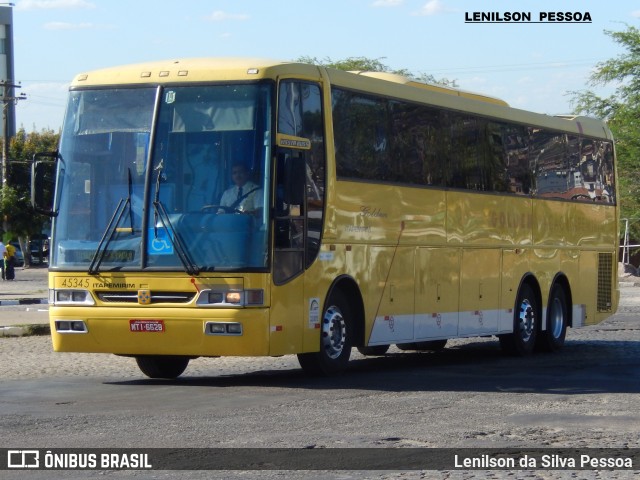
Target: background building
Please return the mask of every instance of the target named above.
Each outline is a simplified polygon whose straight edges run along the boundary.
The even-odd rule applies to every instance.
[[[11,85],[15,84],[14,72],[13,39],[13,13],[12,6],[6,5],[0,6],[0,84]],[[7,109],[7,117],[6,126],[7,132],[5,132],[5,122],[0,122],[0,132],[2,138],[14,136],[16,131],[15,102],[8,99],[16,96],[15,89],[0,87],[0,96]]]

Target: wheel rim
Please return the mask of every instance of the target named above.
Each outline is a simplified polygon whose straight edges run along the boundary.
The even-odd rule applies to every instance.
[[[551,307],[548,329],[553,338],[557,339],[561,337],[565,321],[563,305],[562,301],[558,298],[554,298]]]
[[[519,309],[519,319],[520,333],[521,337],[524,342],[528,342],[531,338],[534,333],[536,320],[535,317],[535,312],[533,307],[528,299],[523,299],[520,304]]]
[[[326,310],[323,321],[322,336],[322,342],[324,350],[329,358],[334,359],[338,358],[341,355],[345,345],[346,339],[346,323],[339,308],[335,306],[331,306]]]

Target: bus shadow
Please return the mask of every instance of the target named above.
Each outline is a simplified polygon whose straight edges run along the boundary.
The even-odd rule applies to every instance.
[[[332,377],[309,377],[300,368],[280,369],[260,369],[236,374],[220,369],[217,376],[189,376],[189,370],[177,380],[161,380],[145,379],[104,383],[129,386],[172,385],[190,387],[272,387],[304,389],[374,390],[384,392],[446,391],[465,392],[503,392],[571,395],[593,393],[640,393],[640,342],[610,341],[591,341],[586,342],[576,341],[567,342],[561,352],[553,353],[541,353],[525,358],[510,357],[503,355],[497,342],[481,341],[445,349],[440,352],[401,352],[393,349],[387,355],[378,357],[364,357],[354,354],[345,373]]]

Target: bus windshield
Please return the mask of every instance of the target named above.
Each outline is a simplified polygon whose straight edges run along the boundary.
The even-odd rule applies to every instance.
[[[91,272],[126,269],[183,269],[190,273],[225,270],[230,271],[265,269],[267,265],[268,212],[270,157],[271,85],[258,84],[164,87],[116,88],[72,91],[61,138],[57,198],[58,216],[55,220],[51,266]]]

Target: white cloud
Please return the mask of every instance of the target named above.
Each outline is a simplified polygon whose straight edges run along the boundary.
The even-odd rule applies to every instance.
[[[248,19],[250,15],[244,14],[238,14],[230,13],[222,11],[215,11],[206,17],[207,20],[218,22],[220,21],[235,20],[243,21]]]
[[[411,14],[417,16],[432,16],[456,11],[445,6],[441,0],[429,0],[421,9]]]
[[[16,5],[16,10],[26,10],[49,9],[66,9],[89,8],[96,8],[96,5],[86,0],[21,0]]]
[[[640,18],[640,10],[636,10],[636,11],[631,12],[631,16],[638,18]]]
[[[404,0],[376,0],[370,5],[375,8],[380,7],[394,7],[401,6],[404,2]]]

